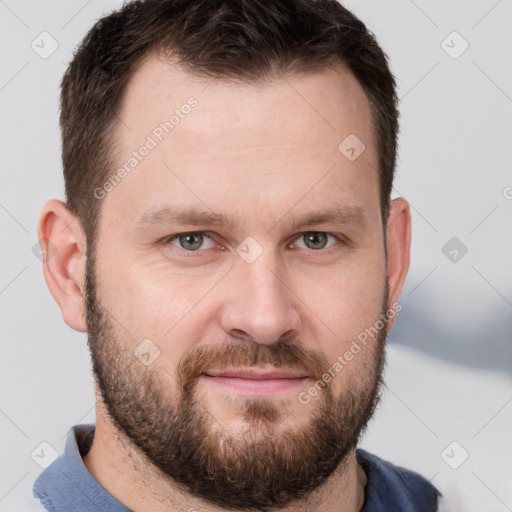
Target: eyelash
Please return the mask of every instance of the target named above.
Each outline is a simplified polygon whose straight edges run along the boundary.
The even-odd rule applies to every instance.
[[[321,231],[305,231],[299,234],[293,239],[296,240],[308,233],[318,233],[325,234],[334,238],[338,243],[331,246],[325,249],[317,249],[319,250],[310,249],[310,252],[315,252],[320,253],[328,251],[339,244],[348,245],[348,240],[344,236],[333,233]],[[205,237],[207,237],[214,241],[212,237],[206,231],[187,231],[170,235],[161,240],[161,244],[165,247],[169,245],[172,245],[171,242],[183,235],[190,235],[201,234]],[[184,249],[181,247],[175,246],[175,248],[183,253],[188,257],[198,257],[193,253],[199,253],[204,252],[204,250],[198,249],[194,251]]]

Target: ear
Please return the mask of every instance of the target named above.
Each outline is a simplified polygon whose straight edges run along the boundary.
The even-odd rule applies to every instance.
[[[390,305],[398,303],[403,285],[409,268],[410,260],[411,226],[411,220],[409,204],[404,198],[398,198],[391,201],[389,217],[387,223],[387,243],[388,259],[387,276],[389,288],[389,295]],[[393,329],[396,319],[396,314],[389,321],[389,330]]]
[[[86,332],[84,283],[85,281],[86,242],[80,222],[64,202],[55,199],[47,202],[41,212],[38,224],[38,236],[43,256],[43,270],[46,282],[52,295],[60,307],[64,321],[73,329],[82,332]]]

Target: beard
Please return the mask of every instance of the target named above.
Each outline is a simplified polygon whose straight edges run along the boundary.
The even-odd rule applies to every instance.
[[[320,488],[337,469],[342,470],[373,414],[380,398],[388,322],[374,340],[366,346],[349,365],[358,365],[359,370],[351,373],[338,397],[333,395],[332,381],[322,384],[322,389],[305,409],[300,422],[283,428],[284,422],[291,412],[289,400],[240,397],[230,404],[247,427],[245,431],[231,431],[222,425],[222,418],[215,418],[206,408],[197,388],[197,380],[209,369],[216,369],[271,365],[277,368],[301,370],[319,382],[330,365],[322,353],[310,351],[297,344],[280,340],[270,346],[246,341],[237,343],[229,342],[220,345],[198,344],[184,355],[178,366],[175,378],[178,392],[169,393],[171,374],[162,366],[143,367],[130,350],[108,312],[97,299],[93,255],[87,258],[85,290],[88,343],[92,359],[94,376],[107,411],[117,430],[136,446],[146,459],[182,490],[224,509],[269,511],[281,508],[306,497],[313,491]],[[382,307],[382,314],[388,309],[388,290],[386,285]]]

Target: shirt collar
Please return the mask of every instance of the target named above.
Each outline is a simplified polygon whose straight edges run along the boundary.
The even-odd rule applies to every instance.
[[[71,428],[67,437],[64,453],[39,475],[34,484],[33,493],[50,512],[68,512],[72,510],[76,512],[95,512],[99,510],[107,512],[130,512],[130,510],[109,494],[91,474],[83,463],[82,456],[86,454],[92,445],[95,425],[77,425]]]
[[[33,488],[33,493],[50,512],[98,512],[130,512],[130,510],[107,492],[88,470],[81,459],[90,449],[94,436],[95,425],[88,424],[73,426],[68,433],[64,453],[38,476]],[[365,494],[365,504],[361,512],[377,512],[391,510],[403,510],[427,512],[434,512],[437,508],[437,500],[439,493],[426,479],[415,473],[387,462],[361,449],[356,449],[357,461],[363,466],[368,478]]]

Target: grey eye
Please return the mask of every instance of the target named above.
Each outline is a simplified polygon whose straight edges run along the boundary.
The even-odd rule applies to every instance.
[[[194,251],[200,248],[203,243],[203,235],[200,233],[189,233],[185,234],[179,235],[178,240],[180,247],[186,250],[190,250]]]
[[[308,232],[303,234],[303,240],[306,246],[311,249],[323,249],[327,245],[328,239],[328,234],[321,232]]]

